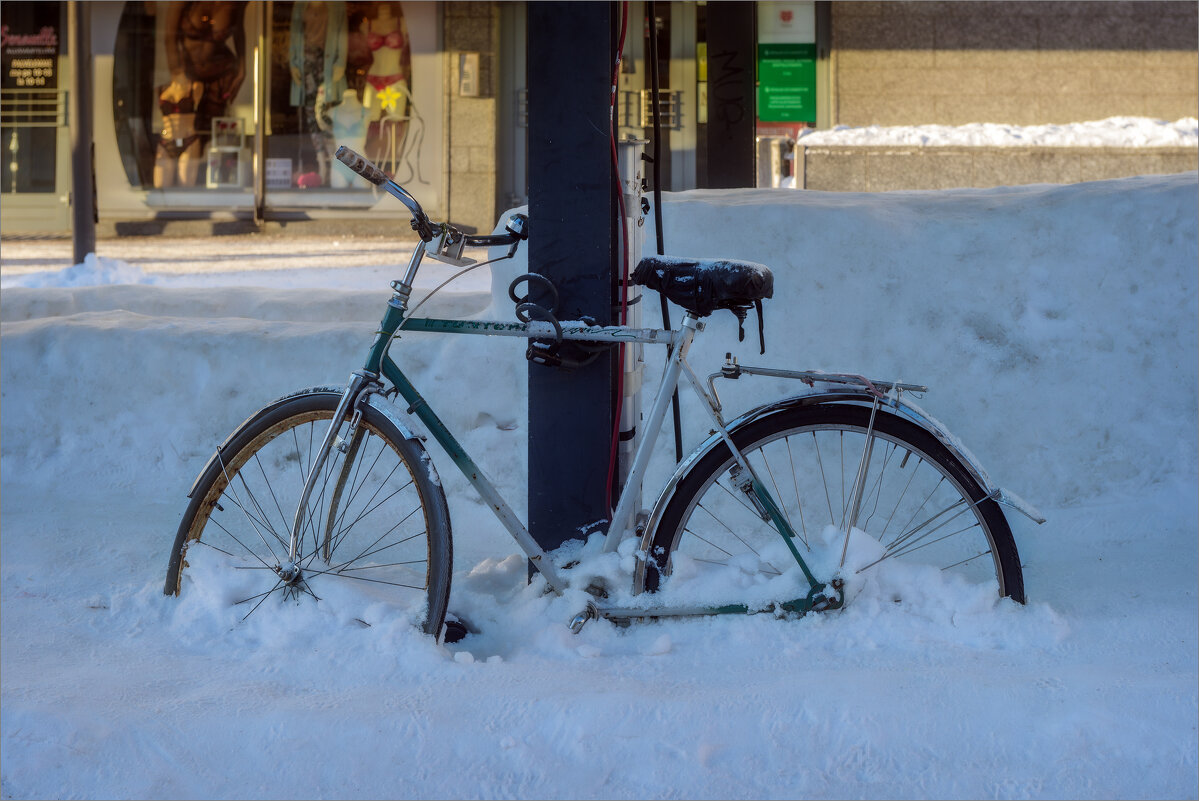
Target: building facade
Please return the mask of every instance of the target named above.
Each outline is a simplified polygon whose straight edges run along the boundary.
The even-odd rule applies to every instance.
[[[336,144],[347,144],[380,163],[436,216],[473,228],[489,228],[504,209],[527,201],[525,53],[529,40],[524,2],[337,1],[90,2],[97,205],[102,234],[160,229],[182,220],[249,226],[316,220],[382,229],[397,220],[395,205],[333,161]],[[1194,2],[658,2],[651,22],[644,2],[628,2],[630,25],[616,105],[619,135],[646,137],[652,132],[650,36],[655,36],[662,116],[664,188],[677,190],[715,185],[716,164],[756,158],[758,136],[793,137],[804,127],[986,122],[1017,124],[1068,123],[1124,115],[1176,119],[1199,114],[1199,23]],[[12,3],[3,5],[3,111],[0,129],[3,233],[69,230],[70,155],[66,95],[71,66],[66,47],[66,3]],[[721,38],[731,23],[747,32],[739,53]],[[733,138],[716,136],[735,120],[748,120]]]

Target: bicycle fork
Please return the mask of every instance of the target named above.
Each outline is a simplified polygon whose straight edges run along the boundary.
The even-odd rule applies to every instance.
[[[286,583],[293,583],[303,578],[299,563],[300,531],[303,525],[313,491],[350,409],[355,409],[350,425],[350,435],[340,443],[346,445],[346,450],[353,452],[352,444],[362,413],[359,407],[360,398],[369,385],[377,381],[377,374],[361,370],[353,373],[324,438],[313,461],[300,499],[297,506],[290,534],[287,563],[279,567],[280,578]],[[351,455],[341,469],[347,471],[353,459]],[[339,491],[345,480],[342,475],[336,485]],[[326,541],[323,546],[327,559],[328,535],[326,531]],[[329,517],[332,523],[332,512]]]

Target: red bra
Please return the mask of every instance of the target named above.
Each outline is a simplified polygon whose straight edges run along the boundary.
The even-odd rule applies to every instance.
[[[402,49],[402,38],[400,32],[393,32],[385,36],[375,33],[371,33],[367,35],[367,43],[372,51],[377,50],[384,46],[393,49]]]

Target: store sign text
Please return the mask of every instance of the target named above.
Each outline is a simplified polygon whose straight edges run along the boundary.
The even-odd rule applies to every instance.
[[[39,33],[26,35],[10,33],[9,25],[3,25],[0,29],[0,46],[7,47],[27,47],[57,49],[58,45],[58,38],[55,29],[50,26],[44,26]]]

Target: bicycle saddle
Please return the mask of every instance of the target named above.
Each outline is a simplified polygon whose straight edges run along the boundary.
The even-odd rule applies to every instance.
[[[752,262],[717,259],[702,259],[656,255],[643,258],[633,273],[632,283],[656,290],[669,300],[700,317],[708,316],[717,309],[728,309],[737,316],[739,323],[739,339],[744,340],[743,324],[749,307],[755,307],[758,313],[761,348],[764,354],[764,338],[762,316],[762,300],[773,296],[773,275],[767,266]]]

